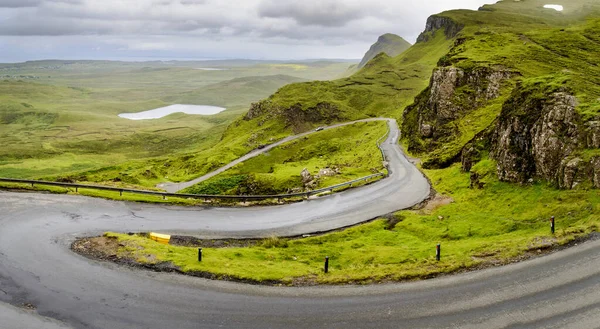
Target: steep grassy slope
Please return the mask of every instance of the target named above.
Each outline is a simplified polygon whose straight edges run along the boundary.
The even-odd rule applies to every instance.
[[[384,170],[381,155],[375,143],[387,133],[387,124],[383,122],[361,122],[353,125],[324,131],[283,145],[255,158],[249,160],[223,173],[197,185],[186,189],[184,193],[202,194],[265,195],[282,194],[326,187],[367,176]],[[304,182],[301,173],[305,168],[312,177]]]
[[[411,44],[398,35],[388,33],[383,35],[379,37],[376,43],[372,45],[368,52],[366,53],[357,67],[359,69],[363,68],[366,64],[378,55],[378,54],[383,53],[391,57],[395,57],[399,55],[405,51],[410,48]]]

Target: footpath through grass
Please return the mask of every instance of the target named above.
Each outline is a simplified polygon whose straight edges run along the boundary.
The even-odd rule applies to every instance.
[[[117,237],[124,246],[120,248],[119,256],[134,259],[141,263],[153,263],[170,262],[185,272],[209,272],[220,278],[230,278],[260,282],[279,282],[285,284],[335,284],[409,280],[467,269],[508,263],[525,255],[537,254],[543,249],[567,243],[576,238],[598,230],[600,223],[600,197],[596,191],[575,190],[571,191],[559,191],[542,184],[521,187],[497,181],[493,175],[484,175],[485,188],[481,189],[469,189],[469,174],[461,173],[459,165],[447,169],[426,171],[435,187],[446,198],[438,198],[421,210],[402,211],[387,219],[382,219],[339,232],[298,240],[271,238],[253,247],[239,248],[205,248],[203,262],[197,262],[197,248],[161,245],[143,237],[111,233],[106,234]],[[480,172],[491,171],[495,165],[489,161],[483,161],[477,168]],[[556,235],[551,236],[549,218],[553,214],[557,219]],[[327,275],[322,272],[324,256],[330,256],[330,271]],[[435,246],[439,242],[442,246],[442,261],[435,261]]]

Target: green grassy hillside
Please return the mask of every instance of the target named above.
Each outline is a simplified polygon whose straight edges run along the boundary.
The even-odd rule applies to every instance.
[[[334,81],[318,81],[288,84],[266,99],[251,105],[247,114],[237,119],[227,127],[220,139],[213,147],[143,162],[130,162],[89,172],[85,171],[48,179],[81,180],[99,182],[129,181],[148,186],[161,180],[178,182],[192,179],[218,168],[260,146],[272,143],[289,135],[309,130],[321,125],[378,116],[400,118],[403,110],[427,84],[428,79],[439,58],[446,54],[451,43],[440,30],[430,41],[416,45],[398,57],[379,56],[354,76]],[[302,71],[302,65],[294,68]]]
[[[102,176],[100,181],[112,183],[141,181],[147,188],[166,179],[162,175],[150,174],[147,168],[164,168],[163,164],[170,157],[180,155],[184,157],[202,150],[207,150],[218,143],[227,126],[246,111],[252,102],[262,99],[288,83],[317,79],[326,79],[339,75],[348,63],[322,62],[297,63],[228,61],[216,62],[153,62],[141,63],[90,61],[39,61],[16,64],[0,64],[0,106],[0,141],[4,147],[0,151],[0,176],[22,178],[73,179],[83,172],[95,172],[102,168],[110,172],[115,168],[118,173],[112,176]],[[199,116],[176,114],[157,120],[131,121],[117,117],[118,113],[143,111],[175,103],[214,105],[226,107],[228,111],[212,116]],[[118,166],[125,162],[124,168],[133,168],[143,176],[133,180]],[[219,70],[202,70],[203,66]]]
[[[182,191],[186,193],[198,194],[267,195],[282,194],[326,187],[371,175],[384,170],[381,156],[376,144],[378,140],[387,133],[387,124],[383,122],[363,122],[352,125],[324,131],[287,143],[264,154],[244,162],[225,172],[197,185]],[[301,172],[306,168],[313,178],[310,182],[302,182]]]
[[[215,274],[215,278],[248,280],[268,284],[273,282],[288,285],[327,284],[362,284],[432,278],[437,275],[502,265],[540,255],[553,247],[566,244],[600,229],[600,199],[596,191],[560,191],[544,185],[517,188],[512,184],[500,182],[491,174],[484,190],[469,189],[469,174],[462,172],[459,165],[447,169],[426,171],[436,189],[446,196],[419,210],[402,211],[376,221],[338,232],[297,240],[272,238],[264,240],[252,247],[202,248],[206,258],[197,263],[197,248],[163,245],[142,237],[123,234],[108,234],[117,237],[122,245],[118,253],[119,257],[126,257],[144,264],[170,262],[184,272],[202,271]],[[556,216],[556,235],[550,234],[549,216]],[[441,242],[442,252],[441,262],[435,261],[435,245]],[[329,274],[322,273],[324,256],[330,256]]]

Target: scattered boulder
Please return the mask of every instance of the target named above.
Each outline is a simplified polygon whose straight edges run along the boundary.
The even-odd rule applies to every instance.
[[[454,38],[465,27],[448,17],[442,16],[433,15],[428,18],[424,32],[420,34],[417,40],[417,43],[430,41],[429,40],[437,30],[444,29],[445,36],[449,39]]]
[[[313,181],[313,177],[310,173],[307,168],[304,168],[301,173],[302,183],[305,185],[312,181]]]
[[[331,177],[336,175],[340,173],[340,172],[339,168],[332,168],[326,167],[328,168],[321,169],[316,177],[318,178],[323,177]]]

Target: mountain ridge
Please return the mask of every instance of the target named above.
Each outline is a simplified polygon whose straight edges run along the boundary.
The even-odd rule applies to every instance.
[[[363,68],[366,64],[378,55],[378,54],[383,53],[391,57],[395,57],[399,55],[406,50],[412,46],[408,41],[397,35],[390,33],[386,33],[378,38],[377,42],[373,44],[364,56],[359,64],[357,68],[359,69]]]

